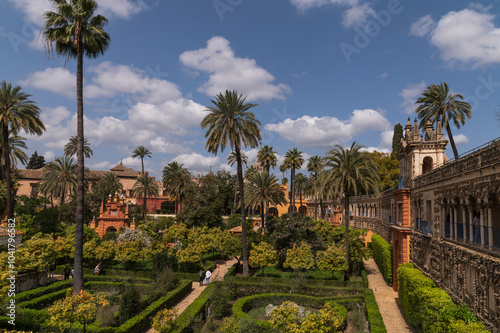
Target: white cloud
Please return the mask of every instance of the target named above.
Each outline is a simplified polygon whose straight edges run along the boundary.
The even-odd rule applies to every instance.
[[[127,19],[134,15],[139,13],[147,8],[143,0],[132,1],[130,0],[99,0],[99,5],[98,12],[105,15],[109,20],[110,16],[115,16],[123,19]],[[26,18],[29,22],[33,23],[40,27],[43,26],[44,21],[42,16],[45,11],[54,11],[55,9],[48,0],[10,0],[11,4],[24,13]]]
[[[316,7],[319,7],[330,4],[346,5],[350,5],[352,6],[357,4],[359,0],[290,0],[292,4],[296,7],[301,10],[305,10]]]
[[[385,78],[389,75],[387,74],[389,73],[386,72],[382,73],[380,76],[379,74],[379,78]]]
[[[379,144],[381,148],[386,148],[391,150],[392,152],[392,143],[394,132],[394,130],[386,130],[381,133],[381,140],[380,144]]]
[[[364,24],[368,19],[370,17],[375,17],[376,15],[375,11],[368,2],[362,5],[356,5],[345,11],[342,18],[342,24],[346,27],[351,27]]]
[[[420,17],[418,20],[411,24],[410,29],[410,35],[419,36],[417,37],[422,37],[426,35],[434,28],[436,24],[434,20],[431,16],[432,15],[425,15],[427,16]]]
[[[289,118],[277,124],[269,124],[265,125],[266,130],[277,132],[283,137],[304,147],[323,148],[330,148],[334,145],[339,144],[343,144],[351,140],[354,136],[372,131],[378,131],[387,130],[390,126],[389,121],[378,111],[370,109],[354,110],[351,117],[346,120],[341,120],[335,117],[320,117],[304,116],[295,120]]]
[[[486,12],[487,9],[476,5],[460,11],[452,11],[445,14],[433,28],[430,32],[430,43],[439,49],[441,58],[451,66],[458,65],[469,65],[473,68],[495,63],[500,63],[500,28],[495,26],[495,16]],[[416,35],[422,34],[425,30],[415,29]]]
[[[401,105],[400,105],[403,109],[403,113],[407,114],[411,114],[415,113],[416,107],[415,102],[425,89],[427,85],[424,81],[417,84],[409,84],[403,89],[399,95],[403,97],[403,101]]]
[[[43,106],[42,111],[40,114],[40,118],[46,127],[49,126],[54,126],[58,125],[63,121],[69,118],[71,115],[70,111],[65,107],[63,106],[59,106],[54,108],[44,107]]]
[[[29,74],[25,80],[19,82],[24,86],[30,86],[39,89],[61,94],[72,99],[76,94],[76,75],[69,72],[70,71],[61,67],[56,68],[48,68],[43,71],[40,71]]]
[[[454,139],[456,145],[460,145],[465,144],[470,142],[467,136],[463,134],[456,134],[458,135],[453,135],[453,139]],[[449,140],[449,137],[447,135],[443,138],[446,140]]]
[[[108,161],[100,161],[102,162],[90,163],[86,163],[86,167],[87,167],[92,170],[104,170],[109,171],[109,170],[117,165],[117,163],[112,163]]]
[[[236,90],[243,95],[247,96],[248,100],[256,100],[285,99],[285,94],[290,92],[289,86],[283,83],[275,84],[271,84],[275,80],[274,76],[261,67],[257,65],[256,61],[252,59],[236,57],[229,44],[228,40],[219,36],[208,39],[206,48],[202,48],[194,51],[187,51],[181,54],[179,58],[183,65],[191,69],[202,71],[208,74],[210,78],[197,90],[210,96],[214,96],[226,90]]]
[[[226,163],[221,161],[220,156],[205,156],[198,153],[192,153],[188,154],[181,154],[172,159],[182,164],[186,168],[194,175],[196,175],[199,173],[205,173],[205,174],[211,170],[214,172],[221,170],[231,171],[231,167]]]
[[[43,155],[46,163],[49,162],[53,161],[54,160],[56,155],[55,154],[53,151],[46,151]]]

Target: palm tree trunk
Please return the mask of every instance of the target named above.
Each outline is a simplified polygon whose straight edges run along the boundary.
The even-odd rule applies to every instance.
[[[265,202],[261,201],[261,226],[262,230],[263,230],[265,223],[265,214],[264,203]]]
[[[323,208],[323,202],[321,196],[319,201],[320,203],[320,218],[323,219],[324,219]]]
[[[143,214],[142,218],[144,222],[145,221],[146,207],[146,188],[144,191],[144,196],[143,201],[144,199],[143,208]],[[143,176],[144,174],[144,168],[143,157],[141,157],[142,174]]]
[[[458,160],[459,158],[458,150],[457,150],[452,133],[450,128],[449,124],[450,123],[446,124],[446,130],[449,138],[450,144],[452,148],[454,154],[455,160]]]
[[[299,188],[299,193],[300,199],[298,200],[300,200],[299,213],[302,206],[302,188]],[[305,216],[302,214],[301,212],[302,216]]]
[[[346,257],[347,267],[348,267],[344,274],[344,281],[348,281],[350,277],[350,266],[349,245],[349,195],[348,190],[345,190],[345,200],[344,210],[345,232],[345,245]],[[345,184],[345,188],[347,189],[347,184]]]
[[[246,231],[246,216],[244,198],[243,177],[241,157],[240,150],[238,141],[236,142],[235,153],[236,151],[237,165],[237,172],[238,182],[240,190],[240,198],[242,225],[242,248],[243,270],[243,276],[249,276],[248,256],[247,252]]]
[[[61,200],[59,207],[59,224],[63,223],[62,222],[62,205],[64,204],[65,196],[64,198],[64,193],[62,193]]]
[[[3,150],[4,156],[4,164],[6,183],[6,214],[7,220],[12,219],[13,215],[13,204],[12,189],[11,172],[10,151],[10,147],[8,143],[8,124],[3,121],[3,142],[6,143]]]
[[[295,212],[296,209],[295,204],[295,168],[292,167],[291,172],[291,206],[291,212]]]
[[[265,233],[265,228],[267,225],[267,221],[269,214],[269,201],[266,201],[266,205],[265,216],[262,228],[264,235]]]
[[[314,218],[317,219],[317,217],[318,203],[317,196],[315,196],[315,211]]]
[[[75,244],[74,270],[73,283],[73,293],[75,294],[84,289],[83,274],[83,240],[84,186],[84,130],[83,107],[83,43],[80,33],[81,27],[77,26],[77,33],[76,33],[78,42],[77,51],[77,196],[76,219]]]

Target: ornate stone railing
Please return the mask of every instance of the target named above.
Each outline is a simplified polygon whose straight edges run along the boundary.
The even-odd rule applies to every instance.
[[[491,166],[496,164],[500,164],[500,142],[496,141],[489,142],[486,147],[479,149],[455,161],[439,166],[431,171],[412,180],[411,188],[418,187],[440,181],[446,178],[450,178],[456,176],[460,176],[465,173]]]

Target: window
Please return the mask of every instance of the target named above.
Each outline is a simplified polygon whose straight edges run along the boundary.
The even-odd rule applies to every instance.
[[[426,200],[425,204],[425,216],[427,222],[432,221],[432,201],[430,200]]]
[[[431,157],[428,156],[423,159],[422,172],[424,174],[431,171],[433,166],[433,161]]]

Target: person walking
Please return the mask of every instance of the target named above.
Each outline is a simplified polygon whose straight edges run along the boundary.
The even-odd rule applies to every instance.
[[[199,285],[202,286],[203,286],[203,280],[205,275],[203,271],[203,270],[200,269],[199,274]]]
[[[205,277],[206,283],[208,286],[210,278],[211,277],[211,273],[208,269],[206,273],[205,272]]]
[[[71,270],[68,266],[68,264],[66,264],[65,268],[63,272],[64,272],[64,280],[68,280],[69,278],[70,272],[71,274]]]

